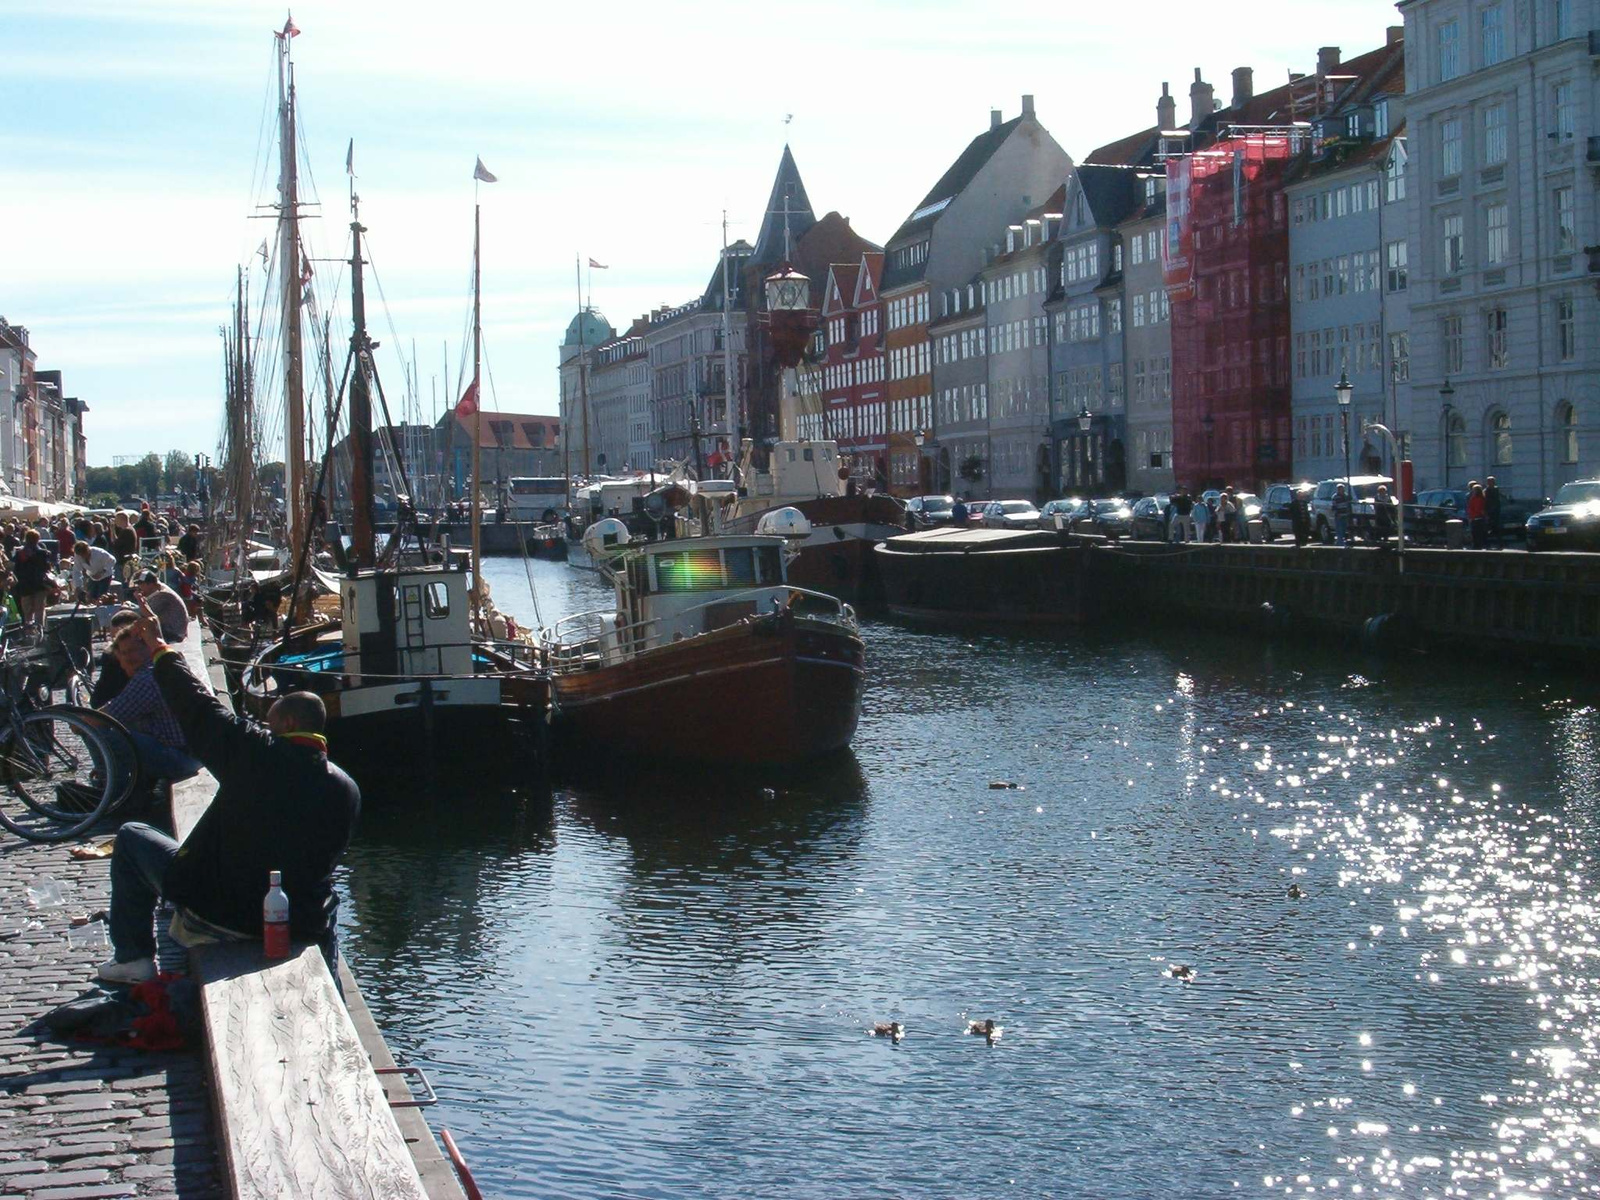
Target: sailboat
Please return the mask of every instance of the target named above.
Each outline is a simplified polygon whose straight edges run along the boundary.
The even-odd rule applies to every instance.
[[[372,387],[378,379],[366,327],[361,222],[352,189],[351,319],[348,390],[352,527],[348,551],[339,536],[331,539],[344,572],[334,582],[339,598],[338,619],[324,615],[297,625],[292,608],[288,631],[251,661],[240,682],[241,707],[261,718],[281,694],[302,689],[317,693],[326,705],[329,753],[357,777],[415,771],[420,756],[433,763],[462,754],[481,766],[516,763],[518,756],[508,751],[543,738],[548,704],[548,675],[534,664],[529,643],[488,637],[490,611],[479,571],[480,549],[475,522],[470,576],[453,562],[396,566],[405,531],[399,527],[380,556],[374,517]],[[475,210],[474,265],[474,346],[480,344],[481,306],[479,218]],[[297,584],[306,561],[308,540],[295,545]],[[332,455],[326,455],[317,491],[320,495]],[[474,455],[474,486],[480,467]]]

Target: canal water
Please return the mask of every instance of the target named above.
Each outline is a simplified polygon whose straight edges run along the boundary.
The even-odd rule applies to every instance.
[[[486,1194],[499,1197],[1010,1196],[1580,1196],[1600,1191],[1596,1037],[1600,1030],[1600,961],[1594,907],[1600,736],[1596,691],[1580,679],[1543,680],[1494,663],[1381,662],[1262,642],[1218,624],[1110,637],[926,632],[868,623],[869,691],[853,755],[777,779],[597,759],[580,777],[498,793],[453,779],[430,802],[370,796],[347,867],[346,948],[390,1045],[427,1070],[442,1098],[429,1115],[460,1141]],[[558,564],[533,564],[544,619],[606,603],[595,578]],[[532,619],[522,563],[497,559],[489,571],[500,606]],[[728,739],[761,737],[736,710],[724,712]],[[984,1017],[1004,1027],[995,1043],[963,1032]],[[899,1044],[868,1031],[891,1019],[906,1026]]]

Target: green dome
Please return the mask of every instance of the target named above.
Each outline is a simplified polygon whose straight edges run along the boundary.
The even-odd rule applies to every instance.
[[[564,346],[597,346],[615,337],[615,332],[602,315],[591,307],[576,314],[567,328],[563,343]]]

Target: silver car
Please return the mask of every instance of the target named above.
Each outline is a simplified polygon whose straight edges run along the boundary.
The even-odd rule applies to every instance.
[[[1025,500],[991,500],[984,510],[983,523],[985,527],[1009,529],[1037,529],[1040,524],[1040,513],[1033,503]]]

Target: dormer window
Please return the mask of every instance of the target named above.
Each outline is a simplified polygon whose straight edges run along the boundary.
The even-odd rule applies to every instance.
[[[1380,138],[1388,136],[1389,130],[1389,100],[1380,98],[1374,105],[1374,135]]]

